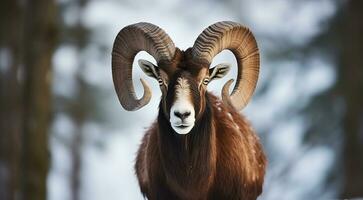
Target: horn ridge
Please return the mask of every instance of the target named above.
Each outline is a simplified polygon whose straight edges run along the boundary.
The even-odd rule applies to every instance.
[[[121,104],[126,110],[131,111],[137,110],[146,105],[151,100],[151,90],[147,82],[142,79],[140,80],[144,89],[143,95],[139,100],[136,96],[132,80],[132,66],[134,58],[138,52],[145,51],[152,55],[158,63],[165,60],[170,61],[174,56],[175,50],[175,46],[171,39],[162,29],[155,25],[144,22],[130,25],[123,28],[118,34],[115,39],[112,52],[112,73],[115,89]]]
[[[238,110],[240,110],[246,106],[253,94],[256,86],[259,73],[259,52],[256,41],[251,31],[247,28],[235,22],[227,21],[222,21],[211,25],[208,27],[199,35],[194,44],[192,54],[195,59],[202,60],[210,64],[215,56],[223,50],[226,49],[230,50],[235,56],[237,61],[238,71],[236,83],[230,96],[229,92],[229,88],[233,81],[229,81],[223,86],[222,93],[222,98],[224,103]]]

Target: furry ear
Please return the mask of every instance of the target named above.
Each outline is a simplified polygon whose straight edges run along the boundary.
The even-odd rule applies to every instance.
[[[213,80],[222,78],[229,72],[230,68],[230,64],[225,63],[221,63],[210,69],[209,68],[210,80],[208,81],[212,81]]]
[[[159,72],[159,68],[152,63],[146,60],[141,59],[137,61],[139,62],[138,63],[143,72],[148,76],[155,78],[157,81],[160,77]]]

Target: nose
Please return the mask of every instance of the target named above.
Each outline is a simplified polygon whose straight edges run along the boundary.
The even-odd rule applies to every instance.
[[[174,115],[179,118],[183,121],[185,119],[189,116],[190,116],[191,112],[187,111],[188,112],[183,112],[183,113],[176,111],[174,111]]]

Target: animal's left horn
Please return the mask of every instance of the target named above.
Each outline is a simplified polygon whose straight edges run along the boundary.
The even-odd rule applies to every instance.
[[[238,110],[240,110],[246,106],[253,94],[258,80],[260,60],[259,56],[259,52],[255,38],[249,29],[237,23],[228,21],[222,21],[224,22],[219,22],[212,25],[207,28],[199,35],[194,44],[192,54],[194,58],[210,64],[213,58],[224,49],[228,49],[232,51],[236,58],[238,66],[238,70],[237,81],[231,95],[229,95],[229,87],[233,81],[231,80],[224,85],[222,92],[222,98],[224,103]]]

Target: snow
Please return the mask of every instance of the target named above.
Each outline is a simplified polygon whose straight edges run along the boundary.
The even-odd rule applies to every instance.
[[[75,95],[76,84],[75,81],[74,76],[76,72],[77,68],[78,60],[77,58],[78,54],[76,48],[72,46],[68,45],[63,45],[56,50],[53,56],[52,62],[54,67],[53,85],[52,85],[54,93],[63,96],[67,97],[71,97]]]
[[[142,130],[135,130],[135,133],[126,135],[118,132],[112,133],[113,137],[111,141],[109,141],[105,150],[100,152],[91,147],[85,148],[84,161],[85,166],[83,174],[83,191],[88,191],[82,193],[82,199],[92,200],[107,199],[142,199],[142,196],[139,190],[133,167],[136,153],[136,147],[140,142],[142,134]]]
[[[248,13],[247,17],[254,25],[254,31],[263,32],[270,36],[289,39],[288,40],[297,44],[303,44],[309,41],[310,38],[318,33],[322,30],[322,22],[330,17],[335,13],[336,9],[333,2],[330,0],[308,1],[296,2],[288,3],[284,0],[261,0],[257,1],[248,1],[248,3],[244,4],[244,8]]]
[[[55,122],[52,127],[52,133],[50,136],[50,145],[49,143],[51,154],[51,167],[50,165],[51,170],[48,176],[47,184],[48,190],[48,199],[59,200],[70,199],[71,190],[69,184],[70,183],[69,179],[71,167],[71,163],[70,150],[65,144],[69,143],[72,138],[71,134],[74,130],[74,125],[70,118],[63,114],[58,114],[55,118]]]

